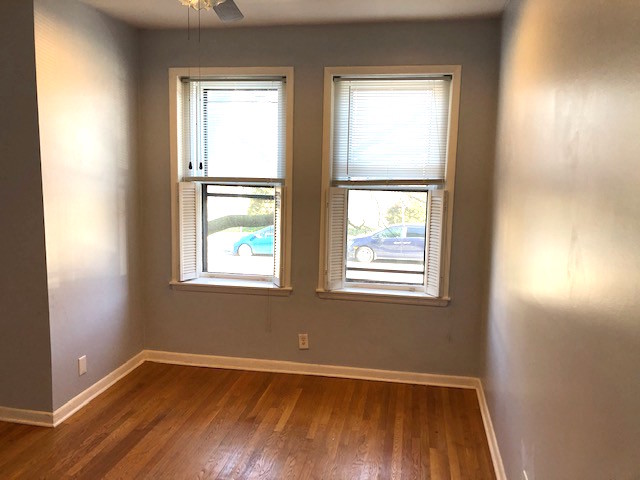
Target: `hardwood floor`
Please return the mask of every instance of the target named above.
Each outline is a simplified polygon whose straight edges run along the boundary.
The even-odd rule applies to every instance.
[[[0,479],[74,478],[91,479],[192,479],[393,479],[469,479],[486,480],[495,478],[475,391],[357,380],[174,366],[146,362],[55,430],[0,422]]]

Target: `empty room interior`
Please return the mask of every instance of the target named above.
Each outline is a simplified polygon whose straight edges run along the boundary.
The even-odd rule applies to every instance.
[[[1,0],[0,5],[0,258],[5,272],[0,279],[0,479],[202,478],[227,479],[640,480],[640,4],[635,0]]]

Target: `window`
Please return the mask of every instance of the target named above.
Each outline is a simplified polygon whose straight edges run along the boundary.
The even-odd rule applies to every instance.
[[[172,285],[179,288],[221,290],[234,292],[259,293],[288,292],[290,288],[289,266],[291,202],[287,193],[291,187],[291,156],[292,68],[272,69],[171,69],[172,135],[172,183],[174,187],[174,264]]]
[[[448,274],[457,128],[460,67],[408,67],[394,68],[325,68],[325,146],[323,170],[323,235],[321,241],[319,295],[330,298],[364,298],[407,303],[447,304],[448,298]]]

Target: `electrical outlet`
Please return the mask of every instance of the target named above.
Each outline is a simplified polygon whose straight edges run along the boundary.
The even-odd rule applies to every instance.
[[[78,375],[81,376],[87,373],[87,359],[86,355],[83,356],[78,358]]]
[[[309,342],[308,335],[309,334],[305,333],[298,334],[299,349],[304,350],[309,349]]]

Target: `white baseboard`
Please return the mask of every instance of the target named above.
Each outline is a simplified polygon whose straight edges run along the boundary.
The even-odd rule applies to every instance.
[[[51,427],[53,426],[53,414],[50,412],[19,409],[4,407],[0,407],[0,421],[38,426]]]
[[[245,358],[181,353],[146,350],[146,360],[151,362],[204,367],[267,372],[310,375],[332,377],[414,384],[473,389],[477,388],[478,379],[473,377],[454,376],[385,370],[369,369],[353,367],[315,364],[275,360]]]
[[[66,420],[96,397],[102,393],[118,381],[126,376],[145,361],[145,357],[146,351],[142,351],[113,371],[53,412],[52,419],[52,426],[56,426]]]
[[[498,445],[497,439],[491,418],[482,383],[480,379],[477,379],[477,385],[476,389],[484,426],[495,471],[497,480],[507,480],[507,479]]]

